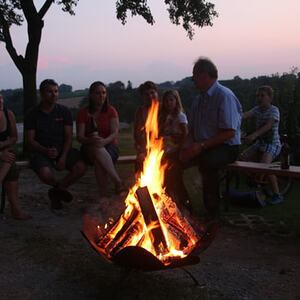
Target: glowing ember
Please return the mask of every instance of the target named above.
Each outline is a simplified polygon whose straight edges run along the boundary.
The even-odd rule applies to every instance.
[[[148,112],[148,116],[145,127],[147,139],[147,154],[143,166],[143,171],[136,180],[136,184],[131,188],[125,201],[126,207],[123,213],[115,223],[111,224],[106,224],[102,229],[98,224],[98,229],[103,233],[98,240],[97,245],[98,249],[107,259],[111,259],[118,252],[128,246],[137,246],[145,249],[150,252],[155,256],[165,265],[170,264],[174,259],[188,256],[195,247],[201,237],[190,224],[178,209],[175,203],[165,192],[163,187],[166,165],[162,165],[161,160],[164,153],[163,148],[163,142],[162,138],[158,138],[158,117],[159,103],[152,100],[152,105]]]

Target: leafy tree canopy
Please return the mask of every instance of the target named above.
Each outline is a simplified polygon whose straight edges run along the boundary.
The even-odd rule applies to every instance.
[[[29,22],[29,18],[36,16],[35,21],[41,21],[54,1],[55,2],[60,5],[62,5],[62,10],[73,15],[75,14],[74,9],[79,0],[63,0],[59,1],[51,0],[46,0],[39,11],[37,11],[33,0],[0,0],[0,40],[7,43],[9,39],[9,27],[12,25],[21,25],[25,19]],[[204,0],[165,0],[170,19],[172,23],[178,25],[182,24],[183,28],[187,31],[189,38],[193,38],[194,32],[193,25],[200,27],[207,26],[212,26],[212,19],[218,16],[213,4]],[[150,9],[146,0],[118,0],[116,3],[116,8],[117,18],[124,24],[126,24],[127,14],[129,10],[132,16],[141,15],[149,24],[153,24],[155,22]]]
[[[200,27],[207,26],[212,26],[212,21],[213,17],[217,17],[218,15],[214,8],[214,4],[207,2],[204,0],[166,0],[164,1],[168,8],[167,8],[171,22],[176,25],[180,25],[182,23],[183,28],[186,30],[188,35],[190,39],[193,37],[194,33],[193,25]],[[137,0],[133,1],[127,0],[120,0],[116,2],[117,14],[117,18],[124,24],[126,23],[127,11],[131,11],[132,16],[140,15],[150,24],[154,24],[154,19],[151,13],[151,11],[147,3],[147,0]]]
[[[52,4],[55,3],[62,6],[62,10],[72,15],[75,14],[74,9],[80,0],[49,0],[39,1],[42,4],[39,11],[35,4],[38,1],[30,0],[0,0],[0,40],[5,43],[6,49],[14,63],[22,75],[24,95],[24,111],[37,103],[36,86],[36,78],[39,47],[44,23],[43,19]],[[182,25],[190,39],[194,36],[194,31],[193,26],[203,27],[204,26],[212,26],[212,18],[217,17],[217,13],[214,9],[214,4],[210,3],[205,0],[164,0],[168,10],[170,19],[173,24]],[[143,17],[149,24],[153,24],[154,20],[149,6],[146,0],[116,0],[116,17],[125,25],[128,11],[132,16],[139,15]],[[27,25],[28,42],[23,56],[18,53],[14,46],[10,28],[13,25],[21,26],[25,20]]]

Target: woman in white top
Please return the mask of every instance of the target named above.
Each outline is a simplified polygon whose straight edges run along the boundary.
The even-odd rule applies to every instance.
[[[192,208],[189,195],[185,187],[183,179],[183,172],[184,168],[180,163],[178,157],[180,148],[184,140],[188,133],[187,118],[183,111],[183,110],[179,93],[175,90],[168,90],[163,94],[161,107],[159,115],[159,126],[160,136],[162,136],[164,140],[164,147],[165,153],[163,159],[167,162],[168,166],[165,173],[165,183],[166,191],[177,204],[181,208],[187,208],[190,212]]]

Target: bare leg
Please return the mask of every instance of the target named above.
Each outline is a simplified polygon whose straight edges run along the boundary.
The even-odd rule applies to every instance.
[[[277,194],[279,194],[279,188],[277,183],[276,176],[274,175],[268,175],[268,177],[270,181],[272,188],[273,192]],[[272,155],[268,153],[264,153],[261,160],[262,163],[270,163],[274,160],[273,159]]]
[[[38,169],[36,172],[41,180],[43,182],[51,186],[56,186],[58,183],[57,178],[56,180],[55,172],[51,169],[47,167],[45,167]]]
[[[11,166],[12,165],[6,162],[1,162],[0,167],[0,183],[2,183],[4,178],[7,174]]]
[[[87,165],[82,161],[78,161],[73,167],[71,171],[63,178],[61,183],[59,185],[60,188],[65,189],[66,189],[74,183],[81,177],[84,175],[87,169]]]
[[[102,166],[102,167],[111,178],[118,189],[122,184],[121,180],[115,168],[112,160],[110,155],[106,150],[105,148],[90,148],[89,150],[89,154],[92,160],[93,161],[98,164]]]
[[[27,220],[32,218],[29,214],[22,210],[18,202],[18,181],[8,181],[4,183],[4,187],[7,195],[8,201],[10,202],[11,208],[11,213],[14,218],[21,220]]]
[[[257,161],[258,157],[258,152],[250,147],[246,149],[239,155],[238,160],[247,161]]]
[[[101,164],[96,161],[95,162],[95,174],[98,187],[100,197],[106,197],[107,195],[107,190],[108,180],[106,171],[103,168]]]
[[[58,186],[64,189],[65,189],[71,185],[86,172],[87,168],[86,164],[82,161],[80,161],[75,164],[70,172],[63,178],[61,183],[59,183],[56,177],[55,171],[54,170],[47,167],[41,168],[37,170],[37,173],[42,182],[51,186]]]

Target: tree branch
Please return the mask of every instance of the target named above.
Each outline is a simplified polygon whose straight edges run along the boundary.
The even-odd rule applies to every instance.
[[[46,0],[45,2],[39,11],[38,14],[41,19],[43,19],[43,18],[47,12],[54,1],[55,0]]]
[[[10,56],[21,73],[23,73],[24,67],[24,60],[22,56],[17,54],[17,53],[12,41],[8,22],[7,22],[2,14],[0,14],[0,23],[2,28],[2,32],[4,37],[4,41],[6,45],[6,48]]]
[[[37,11],[34,4],[32,0],[20,0],[21,7],[28,24],[35,20],[34,19],[33,17],[37,16]]]

